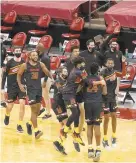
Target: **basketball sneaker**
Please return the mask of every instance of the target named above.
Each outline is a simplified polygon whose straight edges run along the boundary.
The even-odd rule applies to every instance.
[[[101,154],[101,150],[96,150],[95,155],[93,159],[94,162],[98,162],[100,159]]]
[[[9,120],[10,116],[6,116],[5,114],[4,123],[6,125],[10,124],[9,123]]]
[[[79,133],[76,133],[74,130],[73,136],[74,140],[83,146],[85,146],[85,145]]]
[[[53,144],[56,150],[63,154],[63,155],[67,155],[66,151],[65,153],[65,149],[58,141],[54,141]]]
[[[117,143],[117,138],[113,138],[111,139],[112,145],[112,147],[116,147]]]
[[[80,152],[80,148],[79,143],[78,143],[74,141],[73,140],[74,147],[77,152]]]
[[[35,133],[35,138],[38,139],[43,135],[43,132],[39,130],[36,132]]]
[[[95,149],[88,149],[88,158],[94,158],[95,155],[94,150]]]
[[[102,142],[104,148],[109,148],[108,140],[104,140],[104,138]]]
[[[51,117],[53,115],[49,114],[45,114],[42,118],[43,119],[47,119]]]
[[[17,125],[17,130],[19,133],[23,133],[24,131],[21,125]]]
[[[27,133],[30,135],[32,135],[32,125],[30,125],[27,121],[26,125],[27,129]]]
[[[45,110],[45,108],[42,108],[39,113],[38,116],[40,116]]]

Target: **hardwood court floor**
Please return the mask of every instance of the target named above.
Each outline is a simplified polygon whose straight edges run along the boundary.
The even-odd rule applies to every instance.
[[[52,118],[45,120],[38,119],[39,124],[39,128],[45,133],[39,140],[35,140],[33,136],[28,136],[26,132],[25,123],[29,118],[30,114],[30,110],[28,106],[26,108],[26,112],[24,120],[24,126],[23,126],[25,130],[24,134],[20,134],[16,132],[16,126],[18,119],[18,105],[15,106],[11,114],[10,124],[8,126],[4,126],[3,122],[5,110],[0,108],[1,116],[1,127],[0,125],[1,133],[0,131],[1,137],[1,159],[0,161],[21,162],[77,162],[92,162],[92,160],[87,158],[87,145],[86,130],[82,135],[84,141],[85,141],[86,145],[85,147],[81,147],[81,151],[82,152],[78,153],[74,150],[72,142],[72,137],[69,135],[66,141],[65,145],[68,156],[64,156],[57,152],[54,148],[52,142],[57,138],[59,129],[59,125],[54,115],[54,113]],[[118,119],[118,130],[117,134],[118,138],[118,144],[116,148],[111,148],[108,150],[103,149],[101,158],[101,162],[136,162],[136,121],[128,120],[124,120]],[[109,127],[109,139],[111,135],[111,127]]]

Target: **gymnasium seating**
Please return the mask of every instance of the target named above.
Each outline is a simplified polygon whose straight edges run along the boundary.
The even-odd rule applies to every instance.
[[[37,27],[41,29],[40,30],[36,29],[34,30],[30,30],[27,32],[31,35],[35,36],[39,36],[43,35],[47,33],[47,28],[49,27],[51,20],[51,19],[50,15],[46,14],[41,16],[40,17],[37,22]]]
[[[133,82],[136,75],[136,67],[132,65],[128,65],[126,69],[128,77],[126,81],[121,83],[119,88],[121,92],[122,91],[125,91],[126,93],[125,97],[123,101],[123,105],[124,104],[126,99],[134,101],[132,102],[135,103],[135,101],[132,97],[129,92],[130,92],[130,90],[132,87]]]
[[[22,51],[24,47],[26,42],[27,36],[24,32],[20,32],[16,34],[11,41],[11,45],[10,48],[6,49],[6,50],[8,54],[12,53],[13,49],[13,47],[17,46],[22,48]]]
[[[74,46],[79,46],[80,48],[80,43],[78,39],[73,39],[71,40],[67,43],[65,48],[63,52],[63,56],[66,52],[70,52],[69,53],[71,52],[71,47]]]
[[[1,32],[4,32],[2,33],[7,32],[8,32],[12,31],[13,27],[13,25],[14,25],[16,21],[17,15],[16,11],[12,10],[12,11],[7,13],[3,20],[4,26],[1,26],[0,29],[1,27]]]
[[[85,23],[83,18],[79,17],[78,17],[76,18],[72,21],[72,22],[70,26],[70,31],[71,32],[62,34],[62,38],[69,39],[73,39],[80,38],[80,34],[82,31],[84,27],[84,25]]]
[[[51,48],[53,42],[53,38],[49,35],[45,35],[44,37],[43,35],[39,41],[39,43],[42,43],[44,45],[45,49],[48,49],[47,54],[48,54]]]
[[[106,29],[106,33],[111,34],[115,33],[113,34],[119,34],[121,29],[121,26],[119,21],[115,20],[114,20],[109,24],[108,25]]]

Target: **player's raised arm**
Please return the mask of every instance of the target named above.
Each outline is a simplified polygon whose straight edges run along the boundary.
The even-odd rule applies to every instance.
[[[26,69],[26,63],[25,63],[21,65],[17,74],[17,80],[19,87],[22,92],[25,92],[25,90],[24,86],[21,82],[21,78]]]

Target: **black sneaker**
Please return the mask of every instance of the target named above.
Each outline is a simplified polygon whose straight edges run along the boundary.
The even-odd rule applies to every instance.
[[[45,110],[45,108],[42,108],[39,113],[38,116],[40,116]]]
[[[42,118],[43,119],[47,119],[51,117],[53,115],[49,114],[45,114]]]
[[[24,131],[21,125],[17,125],[17,130],[19,133],[23,133]]]
[[[30,125],[27,121],[26,125],[27,129],[27,133],[30,135],[32,135],[32,125]]]
[[[6,116],[5,114],[4,124],[7,125],[9,124],[9,120],[10,116]]]
[[[76,133],[75,130],[73,133],[73,137],[75,141],[79,143],[80,145],[85,146],[85,144],[82,139],[79,133]]]
[[[117,138],[113,138],[111,139],[112,145],[112,147],[116,147],[117,143]]]
[[[67,155],[66,151],[65,153],[65,149],[58,141],[54,141],[56,142],[53,142],[53,144],[56,150],[63,154],[63,155]]]
[[[79,143],[73,141],[74,147],[77,152],[80,152],[80,148]]]
[[[104,138],[102,142],[104,148],[109,148],[108,140],[104,140]]]
[[[95,149],[88,149],[88,158],[94,158],[95,155],[94,150]]]
[[[35,138],[38,139],[43,135],[43,132],[39,130],[36,132],[35,133]]]
[[[100,159],[101,154],[101,150],[96,150],[95,155],[95,157],[93,159],[94,162],[98,162]]]
[[[4,102],[1,102],[1,106],[6,108],[7,106],[8,105]]]

